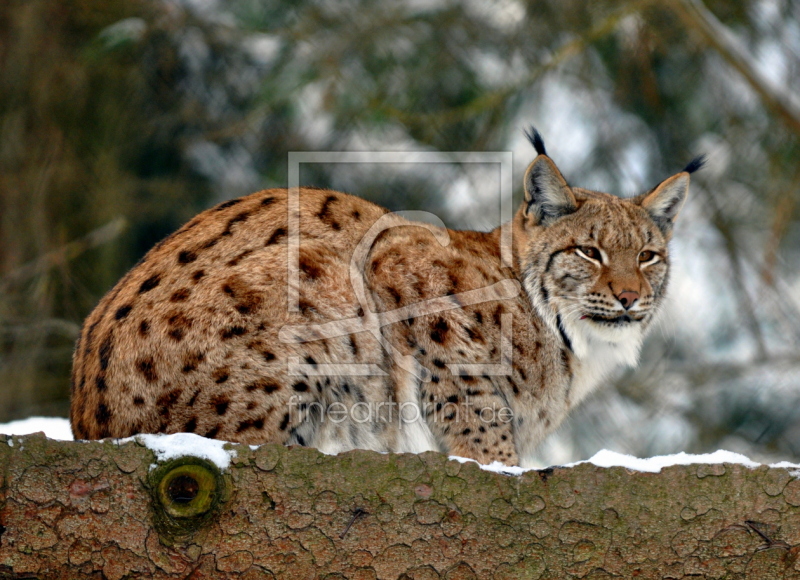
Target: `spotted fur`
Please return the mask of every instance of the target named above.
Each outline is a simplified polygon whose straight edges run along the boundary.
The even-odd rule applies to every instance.
[[[290,253],[289,192],[273,189],[223,203],[201,214],[157,246],[106,295],[85,322],[73,359],[71,423],[76,438],[126,437],[136,433],[183,432],[247,443],[275,442],[313,446],[330,453],[359,448],[394,452],[436,450],[489,462],[526,465],[541,440],[615,367],[635,364],[641,342],[663,299],[670,267],[667,245],[675,218],[689,187],[689,167],[642,196],[628,200],[569,186],[545,151],[542,139],[534,130],[530,138],[539,154],[525,174],[525,199],[513,220],[513,264],[501,262],[500,228],[488,233],[444,230],[390,216],[391,226],[368,244],[362,267],[351,273],[351,260],[360,242],[388,210],[347,194],[307,187],[299,191],[299,252]],[[515,290],[470,301],[466,297],[498,284]],[[338,368],[330,364],[370,365],[371,373]],[[331,322],[349,320],[346,331],[329,332]],[[296,258],[297,276],[290,276],[288,256]],[[297,298],[295,309],[289,306],[290,286]],[[500,330],[509,329],[506,347]]]

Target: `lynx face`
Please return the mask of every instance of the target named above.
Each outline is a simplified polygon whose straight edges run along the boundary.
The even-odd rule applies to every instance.
[[[524,251],[524,284],[537,311],[574,351],[579,358],[590,358],[599,346],[605,354],[630,365],[635,364],[644,334],[654,319],[663,300],[669,273],[668,245],[674,221],[688,193],[689,173],[702,166],[702,159],[695,160],[682,172],[668,179],[648,193],[632,199],[623,199],[604,193],[570,187],[552,161],[547,157],[540,139],[531,136],[540,156],[529,166],[525,180],[527,209],[523,212],[521,229],[529,234]]]
[[[587,201],[581,209],[550,228],[553,242],[541,275],[538,306],[555,312],[568,336],[584,337],[585,341],[604,341],[610,343],[639,342],[660,305],[668,275],[668,250],[663,236],[644,210],[629,203],[594,203]]]

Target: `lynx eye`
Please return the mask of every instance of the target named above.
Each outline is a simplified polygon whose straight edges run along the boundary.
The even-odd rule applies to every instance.
[[[582,256],[591,260],[601,261],[601,255],[600,251],[596,248],[587,246],[579,247],[578,246],[577,250]]]
[[[638,259],[640,263],[643,263],[651,261],[656,255],[653,251],[647,250],[640,252]]]

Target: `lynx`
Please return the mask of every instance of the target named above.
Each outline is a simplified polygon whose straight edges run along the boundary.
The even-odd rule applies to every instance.
[[[272,189],[228,201],[202,213],[151,250],[101,301],[86,320],[75,350],[72,383],[71,424],[76,438],[93,439],[148,433],[192,432],[207,437],[253,444],[272,442],[310,446],[330,454],[356,448],[395,452],[439,451],[491,464],[528,465],[538,444],[616,367],[636,364],[641,343],[664,299],[669,270],[668,244],[676,217],[688,193],[690,174],[702,166],[702,157],[639,197],[625,199],[568,185],[534,128],[527,135],[538,154],[524,175],[524,200],[510,224],[509,260],[503,258],[503,226],[489,232],[456,231],[406,219],[354,196],[319,188]]]

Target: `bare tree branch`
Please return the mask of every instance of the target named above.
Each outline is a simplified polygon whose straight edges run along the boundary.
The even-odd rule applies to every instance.
[[[105,244],[117,238],[127,227],[127,220],[123,217],[117,217],[106,224],[88,233],[84,237],[69,243],[13,270],[0,279],[0,291],[45,272],[55,266],[71,260],[88,250]]]
[[[800,134],[800,106],[787,91],[773,83],[763,75],[738,38],[699,0],[666,0],[687,26],[698,32],[709,46],[713,47],[727,63],[740,73],[761,99],[767,108],[782,119],[796,133]]]

